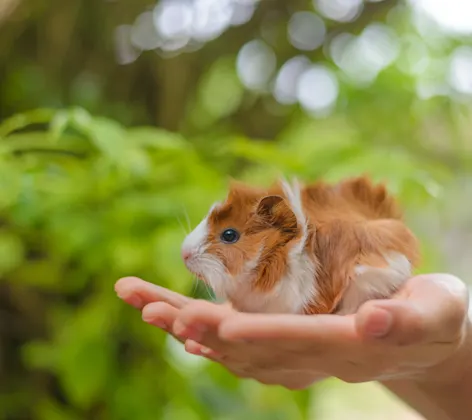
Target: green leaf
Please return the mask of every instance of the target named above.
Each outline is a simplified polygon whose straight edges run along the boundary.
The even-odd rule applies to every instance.
[[[161,149],[168,150],[185,150],[191,148],[191,145],[179,134],[152,127],[136,127],[127,129],[128,135],[134,144],[146,147],[150,147],[161,150]]]
[[[27,112],[15,115],[3,121],[0,125],[0,137],[6,137],[13,132],[20,129],[25,128],[30,125],[34,124],[49,123],[55,114],[56,111],[48,109],[38,109]]]
[[[127,148],[126,130],[118,123],[104,118],[96,118],[91,120],[86,127],[86,131],[88,135],[97,148],[109,158],[113,162],[119,162],[125,155]]]
[[[50,122],[49,129],[49,136],[51,140],[55,143],[60,139],[67,127],[69,123],[70,117],[70,112],[64,111],[58,111],[54,116]]]
[[[302,162],[293,153],[290,149],[280,150],[277,146],[272,143],[266,142],[255,143],[243,138],[236,138],[230,143],[229,148],[230,152],[236,156],[245,158],[255,163],[263,164],[273,166],[277,166],[281,169],[295,171],[299,171],[302,166]]]

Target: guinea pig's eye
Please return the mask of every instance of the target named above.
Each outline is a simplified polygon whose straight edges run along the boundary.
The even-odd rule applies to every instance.
[[[232,229],[227,229],[223,231],[220,237],[223,242],[229,244],[234,243],[238,241],[240,235],[239,234],[236,230]]]

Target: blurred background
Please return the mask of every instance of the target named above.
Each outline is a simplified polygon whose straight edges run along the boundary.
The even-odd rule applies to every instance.
[[[223,368],[186,354],[180,345],[141,321],[139,313],[124,305],[114,294],[113,283],[124,275],[136,275],[193,297],[209,297],[183,267],[178,250],[186,232],[200,220],[212,202],[223,197],[229,176],[257,183],[270,183],[277,174],[296,175],[310,181],[320,178],[334,181],[346,176],[366,173],[386,183],[403,204],[411,227],[423,241],[424,260],[420,271],[446,270],[468,281],[472,235],[472,4],[459,0],[362,1],[353,0],[0,0],[0,325],[0,420],[171,420],[308,419],[319,420],[420,419],[417,415],[376,384],[348,385],[332,379],[301,393],[232,378]]]

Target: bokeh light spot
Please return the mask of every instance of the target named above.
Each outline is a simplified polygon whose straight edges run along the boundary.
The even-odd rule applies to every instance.
[[[297,12],[292,15],[288,24],[288,36],[290,41],[293,46],[301,50],[314,50],[323,44],[326,33],[326,28],[323,20],[317,15],[311,12]]]
[[[276,68],[276,57],[274,52],[267,44],[260,40],[253,40],[244,45],[239,52],[237,58],[237,63],[236,63],[238,75],[241,81],[247,88],[257,90],[264,90],[267,86],[268,83]]]
[[[172,39],[176,37],[184,37],[189,34],[190,26],[192,23],[192,8],[187,2],[176,0],[165,1],[159,4],[154,10],[155,24],[157,29],[162,36],[169,39]]]
[[[161,42],[160,38],[155,26],[154,21],[154,17],[153,12],[145,12],[139,15],[134,24],[131,28],[131,41],[134,46],[139,49],[144,51],[156,49],[160,46]]]
[[[368,84],[374,80],[380,71],[389,65],[398,57],[399,51],[399,40],[395,33],[387,26],[379,23],[375,23],[366,27],[359,37],[348,34],[341,34],[334,38],[330,46],[330,53],[335,63],[339,66],[352,82],[362,85]]]
[[[115,54],[118,64],[123,65],[127,65],[132,63],[140,56],[140,51],[133,46],[131,42],[131,33],[132,27],[129,25],[121,25],[115,28],[114,35],[114,40]]]
[[[286,104],[293,104],[297,102],[297,91],[298,81],[301,74],[311,66],[310,60],[304,56],[297,56],[290,59],[282,65],[275,80],[274,89],[274,96],[279,103]]]
[[[472,47],[462,46],[455,49],[451,57],[448,79],[450,85],[457,91],[465,94],[472,95]]]
[[[313,0],[314,7],[325,17],[329,19],[341,22],[345,22],[352,21],[358,17],[361,12],[363,8],[363,0]]]
[[[410,4],[417,10],[425,14],[431,18],[444,28],[446,31],[454,33],[472,34],[472,2],[468,0],[450,0],[446,1],[442,0],[410,0]]]
[[[320,65],[314,65],[303,72],[299,79],[297,89],[297,96],[301,106],[310,113],[319,114],[323,114],[333,107],[337,99],[339,91],[339,84],[336,76],[331,70],[324,66]]]

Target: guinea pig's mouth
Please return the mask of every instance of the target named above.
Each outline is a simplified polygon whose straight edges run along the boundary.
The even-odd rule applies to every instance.
[[[201,281],[205,281],[205,280],[202,274],[198,273],[194,273],[195,277],[199,280]]]

